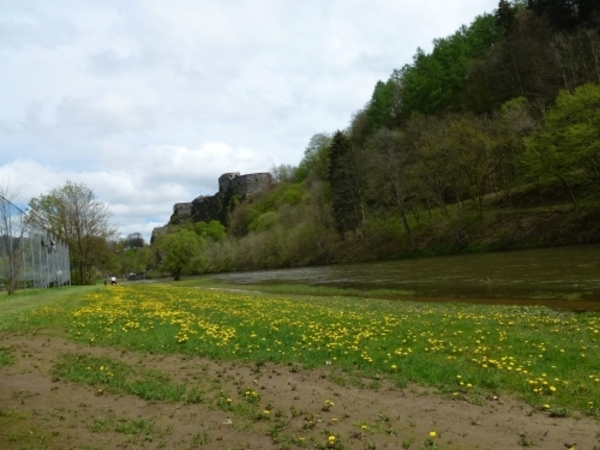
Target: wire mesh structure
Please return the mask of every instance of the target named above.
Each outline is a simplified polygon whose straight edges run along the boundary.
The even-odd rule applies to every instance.
[[[26,213],[8,200],[0,196],[0,290],[6,290],[13,291],[17,289],[58,287],[59,286],[70,285],[70,270],[69,247],[42,226],[31,221]]]

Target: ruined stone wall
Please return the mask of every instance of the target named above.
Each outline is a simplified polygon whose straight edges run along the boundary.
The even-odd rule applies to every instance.
[[[165,233],[169,225],[179,224],[190,219],[194,222],[209,222],[216,219],[226,226],[227,222],[227,217],[229,204],[233,196],[244,197],[258,191],[269,187],[273,181],[270,173],[258,173],[242,175],[238,172],[232,172],[221,175],[218,180],[219,184],[219,192],[212,196],[199,196],[191,202],[179,203],[175,204],[173,208],[173,213],[169,221],[169,224],[164,227],[156,228],[157,234]]]
[[[231,181],[236,178],[241,176],[239,172],[232,172],[230,173],[226,173],[221,175],[218,180],[219,184],[219,192],[226,192],[231,186]]]
[[[189,216],[191,213],[192,205],[191,201],[187,203],[178,203],[174,205],[173,215],[174,214],[180,216]]]
[[[254,174],[241,175],[230,180],[230,186],[234,195],[243,196],[253,193],[267,187],[271,184],[272,180],[270,173],[256,173]]]

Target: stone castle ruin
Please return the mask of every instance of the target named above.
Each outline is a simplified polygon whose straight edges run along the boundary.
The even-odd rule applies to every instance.
[[[271,185],[272,181],[272,177],[270,173],[259,173],[240,175],[238,171],[221,175],[218,180],[219,184],[219,193],[225,193],[231,190],[233,195],[244,196],[254,193]]]
[[[154,242],[156,236],[166,232],[169,226],[182,223],[188,220],[195,222],[209,222],[213,220],[217,220],[227,227],[227,215],[233,209],[233,199],[242,200],[256,192],[270,187],[273,181],[270,172],[240,175],[239,171],[221,175],[218,180],[219,192],[212,196],[200,196],[190,202],[182,203],[176,203],[173,208],[173,213],[167,225],[153,229],[151,241]]]

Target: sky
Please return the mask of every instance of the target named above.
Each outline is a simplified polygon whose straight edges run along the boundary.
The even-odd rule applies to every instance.
[[[200,195],[214,195],[218,190],[218,176],[228,172],[252,173],[265,172],[282,164],[298,166],[313,135],[346,129],[352,116],[368,103],[377,80],[387,80],[394,70],[410,63],[418,47],[431,52],[433,40],[453,34],[462,25],[469,25],[477,15],[494,12],[498,0],[301,0],[0,0],[0,186],[7,186],[20,206],[70,181],[87,185],[112,213],[111,220],[123,237],[137,231],[148,241],[153,228],[167,224],[175,203],[189,202]]]

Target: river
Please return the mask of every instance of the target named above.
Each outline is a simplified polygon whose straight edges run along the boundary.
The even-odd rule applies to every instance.
[[[210,276],[216,280],[237,284],[301,284],[349,288],[365,290],[388,289],[410,292],[410,297],[416,300],[449,301],[463,301],[481,303],[520,304],[533,304],[575,310],[600,310],[600,245],[549,248],[504,252],[472,254],[409,259],[391,261],[321,266],[301,268],[219,274]]]

